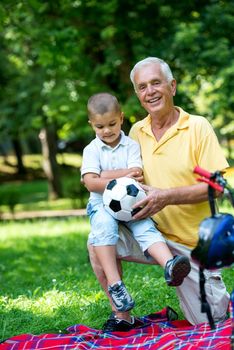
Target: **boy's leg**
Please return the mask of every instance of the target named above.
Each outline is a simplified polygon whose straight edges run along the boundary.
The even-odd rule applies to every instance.
[[[132,221],[126,224],[141,247],[142,251],[146,254],[151,256],[155,260],[164,268],[164,272],[166,283],[170,286],[177,286],[183,283],[184,278],[189,274],[191,268],[189,260],[187,257],[178,255],[177,256],[173,256],[164,239],[160,231],[157,230],[154,223],[151,219],[145,219],[138,221]]]
[[[97,260],[102,268],[109,284],[113,283],[120,280],[120,277],[116,261],[116,244],[118,240],[118,223],[104,208],[101,202],[95,205],[89,204],[88,209],[88,214],[90,218],[91,231],[89,235],[88,244],[90,244],[96,252]],[[94,256],[94,252],[92,250],[92,256]],[[97,265],[97,262],[94,263]]]
[[[107,320],[104,324],[102,328],[104,332],[117,331],[122,331],[126,332],[132,329],[136,328],[140,328],[148,325],[136,317],[131,316],[130,311],[121,312],[116,309],[109,294],[107,280],[102,267],[100,264],[93,246],[88,244],[88,248],[90,259],[91,264],[94,272],[98,280],[105,292],[109,300],[111,306],[112,312]],[[117,264],[119,271],[121,277],[122,275],[122,270],[121,263],[120,259],[117,259]]]
[[[116,246],[114,245],[108,245],[106,246],[94,246],[94,249],[101,266],[103,267],[104,273],[107,279],[107,285],[111,285],[120,281],[121,280],[121,276],[120,276],[117,264],[116,253]]]
[[[134,306],[134,302],[131,296],[128,292],[120,276],[116,259],[116,244],[118,240],[118,223],[104,208],[102,204],[100,204],[89,207],[89,213],[92,232],[89,237],[89,243],[91,243],[95,252],[100,265],[102,268],[106,277],[108,286],[108,291],[113,303],[118,310],[122,312],[132,309]]]
[[[131,317],[129,311],[123,312],[118,311],[115,307],[109,294],[108,290],[108,286],[107,279],[105,275],[104,271],[98,259],[95,251],[93,246],[88,244],[87,246],[89,254],[90,262],[94,272],[99,282],[106,294],[109,300],[111,307],[112,311],[119,319],[123,319],[130,322],[131,321]],[[117,259],[117,264],[120,276],[122,279],[122,268],[120,259]]]
[[[125,285],[122,281],[119,273],[116,261],[116,250],[115,246],[95,246],[94,249],[96,253],[102,267],[103,267],[104,273],[107,279],[108,287],[108,291],[111,298],[117,310],[122,312],[127,311],[133,308],[135,303],[131,296],[127,290]]]

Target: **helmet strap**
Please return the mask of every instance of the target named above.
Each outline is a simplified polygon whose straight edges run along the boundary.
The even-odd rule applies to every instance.
[[[200,287],[201,305],[201,312],[207,314],[207,316],[209,323],[211,329],[215,329],[215,325],[211,312],[210,306],[207,301],[206,297],[205,286],[205,278],[203,270],[204,270],[201,266],[199,270],[200,283]]]
[[[210,206],[211,214],[212,217],[215,216],[216,212],[215,202],[214,193],[215,192],[213,188],[210,186],[208,186],[208,197]]]

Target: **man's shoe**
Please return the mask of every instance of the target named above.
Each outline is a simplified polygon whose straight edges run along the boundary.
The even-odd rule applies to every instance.
[[[127,320],[119,319],[117,318],[114,313],[112,313],[109,318],[104,324],[102,328],[103,332],[127,332],[133,329],[138,328],[146,327],[147,326],[151,324],[149,323],[145,323],[139,319],[135,317],[131,316],[131,322],[125,321]]]
[[[164,273],[165,275],[166,283],[170,286],[177,286],[181,285],[184,279],[189,273],[191,269],[191,266],[188,258],[183,256],[174,256],[173,259],[168,260],[166,264]]]
[[[128,292],[123,282],[121,281],[117,283],[108,287],[108,291],[113,302],[117,310],[120,311],[124,312],[132,309],[133,308],[135,303],[131,296]]]

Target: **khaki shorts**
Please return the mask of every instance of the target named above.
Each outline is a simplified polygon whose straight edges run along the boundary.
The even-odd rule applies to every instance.
[[[199,266],[191,260],[191,250],[184,245],[167,240],[167,244],[173,255],[182,255],[186,256],[190,259],[191,267],[191,271],[184,281],[182,285],[175,288],[180,301],[180,306],[186,319],[192,324],[198,324],[203,322],[207,322],[207,317],[205,313],[201,313],[199,278]],[[221,270],[204,270],[206,281],[205,285],[207,302],[209,303],[214,320],[217,322],[224,320],[226,316],[230,297],[223,282],[221,274]],[[151,258],[147,258],[142,252],[138,244],[126,227],[119,225],[119,239],[117,245],[117,255],[122,260],[132,261],[145,264],[157,264],[157,262]]]

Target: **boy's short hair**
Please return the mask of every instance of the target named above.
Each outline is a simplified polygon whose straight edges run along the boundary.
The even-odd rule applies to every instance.
[[[99,93],[92,95],[89,99],[87,105],[89,119],[98,114],[101,115],[106,114],[104,113],[110,112],[121,113],[121,108],[117,98],[109,93]]]

